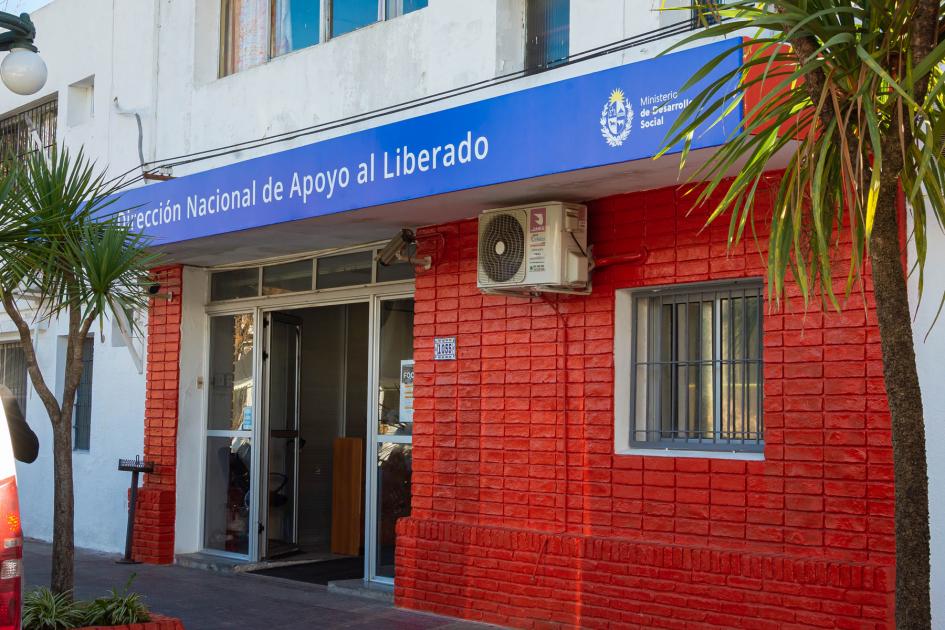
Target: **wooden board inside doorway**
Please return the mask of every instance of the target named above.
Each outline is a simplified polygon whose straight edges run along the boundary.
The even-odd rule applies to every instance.
[[[335,439],[333,446],[331,551],[336,554],[355,556],[359,555],[363,537],[364,441],[360,438],[341,438]]]

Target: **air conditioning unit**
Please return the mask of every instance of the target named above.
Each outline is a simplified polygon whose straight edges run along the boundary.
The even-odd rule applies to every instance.
[[[540,292],[589,293],[590,289],[587,238],[587,208],[581,205],[558,202],[547,202],[522,206],[485,211],[479,216],[478,231],[478,286],[483,292],[505,294],[530,294]]]

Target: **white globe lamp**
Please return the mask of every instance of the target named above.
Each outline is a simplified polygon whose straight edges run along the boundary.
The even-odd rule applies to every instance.
[[[45,63],[37,53],[26,48],[13,48],[3,59],[0,63],[0,79],[7,88],[18,95],[28,95],[35,94],[45,85],[47,77],[47,68]]]

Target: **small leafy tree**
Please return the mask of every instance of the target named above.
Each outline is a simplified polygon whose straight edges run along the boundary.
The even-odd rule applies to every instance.
[[[6,160],[5,197],[0,202],[0,301],[18,331],[30,380],[45,408],[52,425],[54,472],[54,519],[51,588],[54,593],[71,598],[74,580],[74,541],[73,442],[72,423],[76,394],[83,371],[83,342],[96,322],[109,315],[124,318],[127,311],[145,307],[148,270],[155,264],[154,255],[147,250],[147,240],[119,221],[111,209],[117,189],[105,182],[104,175],[80,152],[73,158],[68,151],[53,151],[48,155],[36,152],[19,160]],[[31,323],[62,318],[68,323],[62,396],[58,399],[36,359]]]
[[[753,211],[756,189],[779,155],[790,156],[769,220],[768,287],[773,299],[780,300],[788,273],[795,279],[806,300],[817,298],[839,310],[833,275],[852,248],[852,261],[846,270],[846,294],[861,281],[869,266],[879,323],[885,387],[891,414],[895,483],[896,561],[896,620],[899,628],[930,628],[928,490],[923,409],[916,366],[900,228],[899,198],[904,193],[912,221],[920,293],[928,244],[927,223],[930,213],[941,227],[945,218],[945,169],[941,141],[945,136],[943,10],[941,0],[776,0],[764,2],[714,0],[693,3],[707,26],[683,42],[730,37],[733,51],[742,49],[745,69],[730,72],[700,92],[669,131],[665,146],[686,145],[703,125],[716,123],[753,88],[760,98],[746,112],[746,121],[692,178],[706,182],[693,203],[706,203],[718,189],[721,198],[711,209],[710,221],[729,214],[729,242],[734,245],[754,223]],[[686,87],[693,85],[727,55],[712,60]]]

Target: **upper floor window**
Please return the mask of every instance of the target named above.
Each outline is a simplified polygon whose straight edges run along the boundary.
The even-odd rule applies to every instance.
[[[344,34],[374,23],[379,20],[379,5],[377,0],[331,0],[330,32],[333,37]]]
[[[19,341],[0,343],[0,383],[8,388],[15,397],[24,416],[26,416],[26,407],[28,380],[25,354]]]
[[[568,59],[570,43],[570,0],[528,0],[526,12],[526,33],[525,68],[527,72],[538,72],[559,65]]]
[[[350,32],[378,21],[399,16],[426,7],[429,0],[221,0],[221,41],[220,74],[225,76],[259,65],[274,57],[317,44],[330,38]]]
[[[740,281],[724,284],[714,283],[629,291],[629,313],[618,313],[617,321],[630,323],[629,385],[630,447],[637,448],[743,451],[759,451],[763,449],[762,386],[762,284],[758,281]]]
[[[692,18],[695,29],[704,26],[711,26],[719,23],[721,16],[719,12],[727,0],[704,0],[692,8]]]
[[[83,341],[82,356],[82,372],[79,386],[76,391],[75,404],[73,415],[74,440],[73,445],[74,450],[86,451],[90,450],[91,438],[92,385],[94,348],[94,337],[88,337]]]
[[[34,106],[15,114],[0,119],[0,153],[0,160],[7,158],[7,151],[12,151],[12,156],[18,158],[23,157],[34,151],[45,151],[53,147],[56,142],[58,111],[57,100],[53,99]]]

